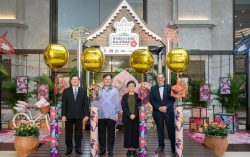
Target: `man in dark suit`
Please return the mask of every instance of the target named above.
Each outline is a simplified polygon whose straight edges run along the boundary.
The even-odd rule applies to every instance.
[[[62,100],[62,121],[65,122],[65,142],[67,146],[67,150],[65,154],[68,155],[72,153],[73,146],[72,139],[73,133],[73,129],[74,128],[74,129],[75,149],[77,154],[82,154],[81,148],[82,132],[82,121],[86,122],[89,118],[89,111],[88,98],[83,88],[79,87],[79,80],[78,76],[75,76],[71,77],[71,87],[67,88],[63,91]],[[73,127],[74,124],[76,125]]]
[[[163,151],[165,146],[164,139],[164,121],[166,124],[168,132],[168,136],[170,140],[172,153],[175,153],[175,133],[174,114],[174,110],[173,106],[175,101],[175,98],[171,97],[170,92],[171,94],[171,86],[168,84],[164,83],[165,79],[164,75],[160,72],[157,76],[157,84],[152,87],[150,93],[150,103],[152,104],[153,108],[153,117],[157,126],[158,138],[158,148],[154,151],[157,153]]]

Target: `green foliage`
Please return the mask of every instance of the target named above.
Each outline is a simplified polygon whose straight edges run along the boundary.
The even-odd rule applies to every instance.
[[[14,111],[15,104],[16,104],[18,100],[25,101],[27,101],[30,96],[31,98],[31,94],[30,93],[26,94],[21,94],[16,92],[17,87],[16,80],[17,79],[9,79],[3,82],[3,86],[5,94],[6,101],[10,106],[10,108]]]
[[[226,108],[226,112],[229,113],[235,113],[239,107],[243,106],[246,104],[246,100],[245,95],[246,97],[245,82],[245,77],[241,76],[233,76],[235,77],[230,76],[231,82],[230,90],[230,94],[220,94],[220,90],[215,90],[217,91],[212,93],[216,95],[215,101],[216,100],[218,100],[222,105],[222,106]]]
[[[78,76],[78,71],[76,67],[75,67],[71,69],[70,74],[70,78],[73,76]]]
[[[219,123],[210,123],[207,128],[206,127],[204,131],[206,135],[215,136],[227,136],[228,134],[228,130],[227,126],[223,123],[217,124]]]
[[[151,83],[152,85],[157,82],[156,77],[157,79],[157,72],[153,70],[147,73],[147,75],[151,77],[150,78],[147,82]]]
[[[8,72],[2,63],[0,63],[0,76],[3,80],[8,78],[8,74],[9,76]]]
[[[189,84],[188,101],[190,101],[191,102],[193,107],[205,107],[207,106],[206,102],[200,102],[199,97],[200,86],[205,83],[204,82],[203,80],[191,80],[190,78]]]
[[[38,137],[40,133],[39,132],[39,128],[35,126],[32,126],[28,124],[24,124],[22,122],[18,128],[16,128],[16,132],[15,135],[18,136],[36,136]]]

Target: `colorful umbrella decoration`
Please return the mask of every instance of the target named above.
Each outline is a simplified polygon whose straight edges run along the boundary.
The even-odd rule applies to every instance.
[[[239,55],[250,53],[250,35],[246,36],[245,37],[242,33],[242,38],[238,45],[236,46],[234,50],[234,54]]]
[[[14,54],[15,52],[14,48],[13,47],[6,38],[7,32],[3,34],[0,38],[0,54]]]

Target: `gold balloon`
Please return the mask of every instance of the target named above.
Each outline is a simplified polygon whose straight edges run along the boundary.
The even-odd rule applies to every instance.
[[[150,51],[143,49],[137,49],[139,50],[135,50],[130,57],[130,64],[131,68],[135,70],[135,71],[139,73],[144,74],[152,69],[154,65],[154,59]]]
[[[46,65],[53,69],[55,69],[63,67],[67,62],[69,57],[69,53],[66,47],[62,45],[58,44],[50,44],[45,50],[44,54],[44,58]]]
[[[180,48],[175,48],[173,49],[169,52],[168,53],[166,57],[166,62],[169,69],[174,72],[177,73],[183,72],[185,70],[189,63],[189,55],[184,49]]]
[[[88,48],[86,49],[85,49],[83,53],[81,55],[81,62],[84,69],[89,71],[94,72],[101,70],[104,64],[105,58],[104,54],[97,48]]]

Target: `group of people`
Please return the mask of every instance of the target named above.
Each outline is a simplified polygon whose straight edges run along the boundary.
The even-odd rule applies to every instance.
[[[103,77],[103,86],[99,89],[101,90],[100,95],[93,95],[94,98],[93,105],[98,108],[98,125],[99,155],[105,155],[106,151],[106,142],[107,144],[108,156],[113,156],[113,152],[115,140],[116,121],[119,119],[119,113],[122,107],[123,114],[122,115],[122,121],[124,125],[124,148],[127,148],[127,156],[137,156],[137,148],[139,148],[139,107],[142,105],[137,93],[135,92],[136,84],[133,80],[127,83],[128,91],[122,98],[120,102],[119,90],[111,85],[112,83],[112,74],[105,74]],[[62,96],[62,119],[65,123],[65,141],[67,148],[65,154],[68,155],[72,153],[73,147],[72,136],[73,138],[73,129],[74,127],[75,150],[77,154],[82,154],[81,148],[82,130],[82,121],[88,122],[89,116],[89,103],[87,95],[83,88],[79,87],[79,80],[78,76],[73,76],[71,79],[71,87],[65,89]],[[157,84],[152,87],[150,91],[150,96],[149,100],[153,107],[153,117],[157,126],[158,140],[158,146],[155,151],[156,153],[164,151],[165,144],[164,141],[164,123],[166,123],[168,134],[171,144],[172,153],[175,153],[175,136],[174,113],[174,109],[173,107],[175,100],[170,94],[171,90],[171,86],[165,83],[165,76],[161,73],[157,75]]]

